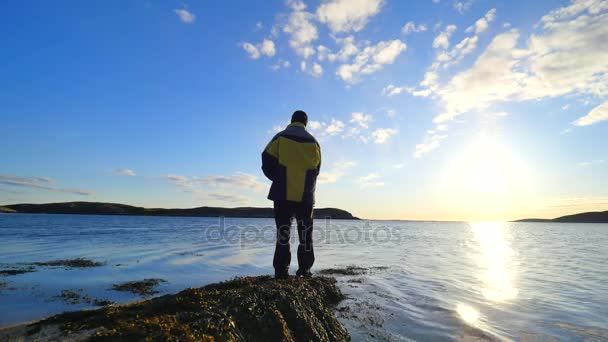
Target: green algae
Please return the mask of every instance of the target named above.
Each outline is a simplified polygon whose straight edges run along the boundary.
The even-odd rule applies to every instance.
[[[35,272],[36,270],[32,267],[27,267],[27,268],[7,269],[0,270],[0,276],[13,276],[26,273]]]
[[[113,285],[112,290],[126,292],[130,292],[142,296],[150,296],[159,293],[155,288],[162,283],[167,281],[163,279],[153,278],[149,278],[139,281],[131,281],[119,284]]]
[[[105,263],[95,261],[83,258],[76,258],[74,259],[55,260],[44,262],[36,262],[30,263],[31,265],[53,267],[59,267],[78,268],[82,268],[97,267],[105,265]]]

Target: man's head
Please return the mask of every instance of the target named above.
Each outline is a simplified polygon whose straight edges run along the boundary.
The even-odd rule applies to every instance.
[[[298,110],[294,112],[292,116],[291,123],[297,122],[300,123],[304,124],[306,127],[308,119],[307,115],[304,111],[300,110]]]

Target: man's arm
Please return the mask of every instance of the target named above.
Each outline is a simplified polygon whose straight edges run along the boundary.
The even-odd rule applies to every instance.
[[[320,146],[317,141],[318,158],[319,156],[318,161],[319,159],[318,165],[316,169],[316,175],[318,176],[320,172],[322,158],[321,157],[321,150]]]
[[[262,154],[262,169],[264,174],[269,180],[274,181],[275,175],[275,171],[278,165],[278,153],[279,149],[278,147],[279,141],[278,136],[275,136],[269,143],[264,150]]]

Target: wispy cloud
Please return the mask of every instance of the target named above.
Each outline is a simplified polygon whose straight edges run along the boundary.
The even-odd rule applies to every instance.
[[[387,41],[381,41],[374,45],[367,45],[355,55],[353,62],[349,64],[343,64],[338,67],[336,74],[344,81],[348,83],[357,83],[360,79],[362,75],[368,75],[376,72],[380,70],[386,65],[393,64],[399,55],[407,49],[407,44],[398,39]]]
[[[608,93],[608,70],[605,62],[608,58],[608,49],[604,48],[605,38],[608,34],[608,17],[605,13],[606,3],[600,0],[576,0],[567,6],[551,11],[540,19],[537,25],[538,31],[529,36],[522,47],[519,29],[514,29],[497,35],[470,68],[458,73],[444,82],[440,82],[439,63],[451,63],[459,58],[463,52],[471,50],[468,46],[477,35],[470,38],[458,52],[453,51],[439,56],[426,73],[419,89],[389,85],[384,90],[385,95],[395,95],[405,91],[415,96],[421,96],[439,100],[443,106],[443,111],[432,120],[436,125],[443,124],[465,113],[485,111],[495,103],[507,101],[517,102],[550,98],[571,94],[604,98]],[[425,142],[417,146],[415,156],[419,156],[438,147],[444,135],[426,135]],[[601,107],[576,121],[575,125],[593,124],[605,119],[605,111]],[[486,30],[486,23],[478,20],[471,31],[482,32]],[[488,23],[495,18],[496,14],[492,9],[482,18]],[[444,47],[450,43],[440,39],[435,46]]]
[[[265,39],[260,43],[255,45],[251,43],[247,42],[242,43],[241,46],[249,56],[249,57],[253,59],[257,59],[263,56],[271,57],[276,54],[276,50],[275,45],[273,41],[269,39]]]
[[[387,128],[380,128],[375,130],[370,134],[374,143],[379,144],[383,144],[387,142],[391,137],[397,133],[397,129]]]
[[[331,135],[335,135],[342,132],[344,129],[344,122],[332,118],[330,123],[327,127],[325,131],[327,134]]]
[[[326,170],[322,168],[317,181],[320,184],[324,184],[335,183],[342,179],[348,171],[356,165],[356,162],[352,161],[344,161],[338,162],[333,164],[330,168]]]
[[[454,1],[453,4],[453,8],[461,14],[462,14],[468,11],[471,7],[474,1],[475,0],[468,0],[464,1]]]
[[[195,14],[192,13],[185,9],[174,9],[174,12],[179,18],[182,22],[187,24],[191,24],[195,22],[196,18]]]
[[[596,159],[598,160],[593,160],[581,162],[577,163],[577,166],[582,167],[586,167],[596,165],[605,163],[603,159]]]
[[[256,190],[263,190],[267,188],[265,184],[261,182],[257,176],[242,172],[236,172],[235,174],[227,176],[221,175],[215,175],[202,177],[195,180],[204,185],[212,186],[216,187],[221,186],[226,186],[249,189]]]
[[[136,175],[134,171],[130,169],[116,169],[111,172],[118,175],[129,176],[134,176]]]
[[[187,192],[202,190],[203,186],[212,187],[229,187],[242,190],[254,190],[259,191],[267,188],[266,184],[259,180],[257,176],[242,172],[237,172],[232,175],[214,175],[198,177],[200,176],[189,177],[181,175],[166,175],[165,178],[177,186],[183,189]]]
[[[365,114],[361,112],[355,112],[351,114],[351,118],[350,122],[356,123],[358,125],[363,128],[369,128],[369,124],[373,121],[373,116],[368,114]]]
[[[41,189],[86,196],[92,195],[91,191],[80,189],[64,188],[51,185],[54,181],[53,179],[46,177],[25,177],[10,175],[0,175],[0,184],[8,185],[12,186],[30,188]]]
[[[590,125],[595,124],[602,121],[608,120],[608,101],[607,101],[594,108],[586,115],[578,119],[574,123],[574,125],[581,126],[586,126]]]
[[[402,27],[401,32],[402,34],[406,35],[410,33],[415,33],[427,31],[427,26],[423,24],[420,24],[416,25],[413,21],[409,21]]]
[[[220,193],[208,193],[210,194],[206,194],[206,195],[209,199],[221,202],[225,202],[230,203],[234,205],[245,205],[249,203],[249,199],[247,197],[239,195],[226,194]]]
[[[533,212],[540,212],[542,211],[547,212],[548,218],[553,218],[560,216],[584,212],[599,211],[605,211],[608,206],[608,197],[594,196],[588,196],[586,197],[579,197],[557,198],[547,200],[536,203],[533,207]]]
[[[367,175],[360,177],[357,179],[357,183],[362,187],[375,187],[384,186],[384,182],[378,181],[379,175],[375,173],[371,173]]]

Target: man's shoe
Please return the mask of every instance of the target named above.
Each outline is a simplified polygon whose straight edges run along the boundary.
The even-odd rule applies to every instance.
[[[281,271],[279,271],[275,270],[275,279],[287,279],[289,275],[287,270]]]
[[[299,270],[296,272],[296,276],[301,277],[307,278],[311,278],[312,276],[312,274],[310,270],[306,270],[302,271],[303,270]]]

